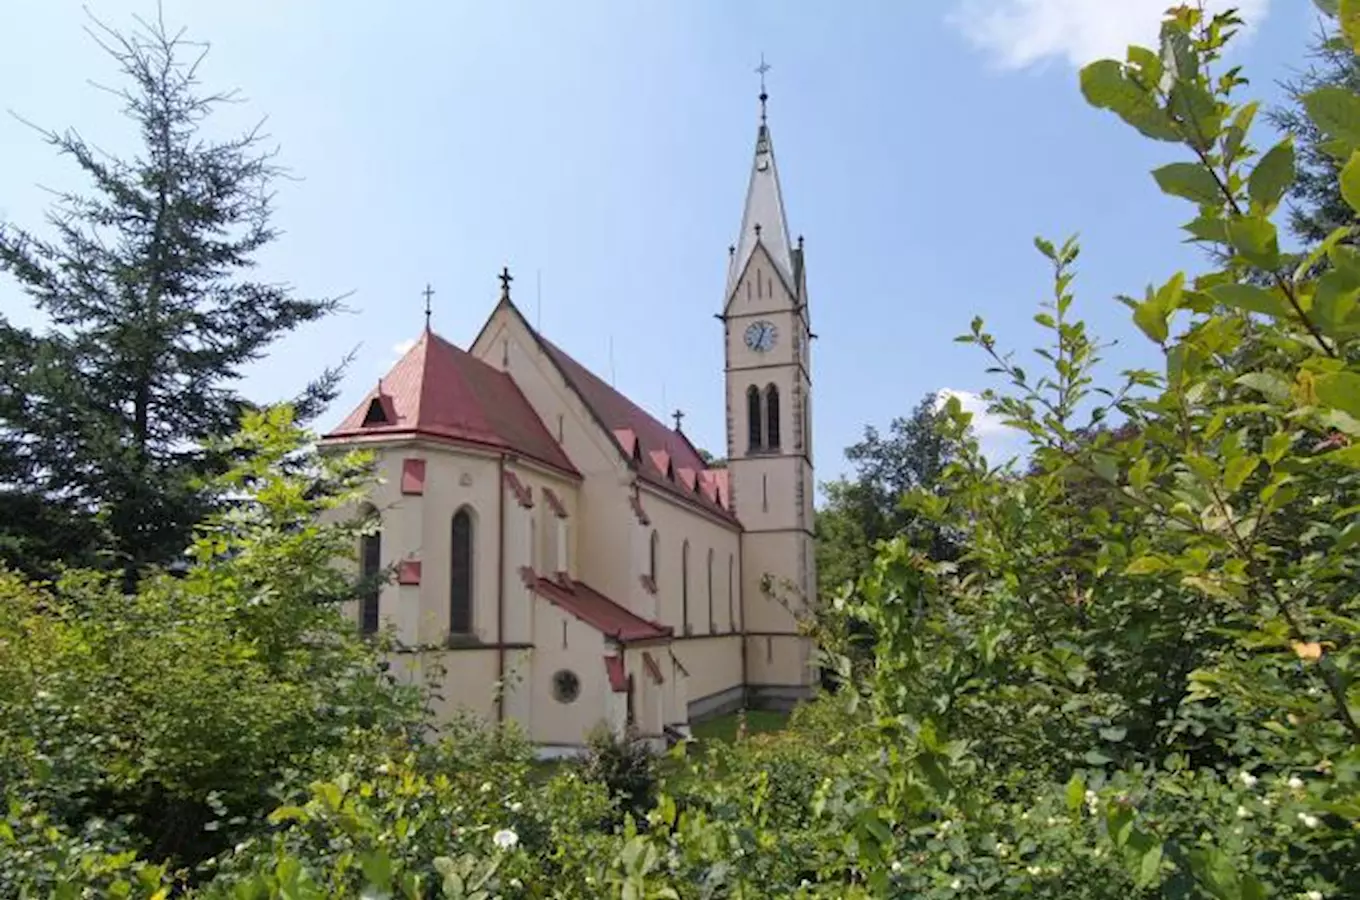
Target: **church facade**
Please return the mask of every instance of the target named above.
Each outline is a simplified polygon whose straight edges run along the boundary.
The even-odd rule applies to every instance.
[[[711,468],[681,430],[658,421],[533,328],[512,301],[509,272],[503,274],[500,300],[471,346],[462,350],[426,328],[412,348],[322,443],[331,447],[363,447],[375,453],[379,478],[367,501],[381,525],[358,549],[363,573],[392,572],[385,585],[352,603],[350,613],[365,632],[389,626],[395,635],[394,669],[434,685],[440,716],[464,709],[492,721],[514,720],[547,753],[573,753],[599,725],[657,743],[697,721],[741,707],[785,707],[808,695],[816,681],[811,642],[799,632],[798,619],[815,604],[810,326],[802,240],[791,241],[761,93],[761,114],[738,242],[731,249],[721,318],[726,370],[727,461]]]

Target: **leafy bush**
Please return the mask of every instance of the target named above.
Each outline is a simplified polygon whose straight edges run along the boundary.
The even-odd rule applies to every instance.
[[[249,417],[241,436],[230,449],[243,459],[219,486],[248,496],[206,524],[191,550],[192,564],[183,576],[152,575],[129,597],[110,576],[74,570],[52,585],[29,585],[11,575],[0,575],[0,765],[4,788],[74,829],[90,818],[124,820],[137,847],[150,857],[192,864],[226,845],[278,803],[273,788],[287,769],[312,754],[341,745],[366,729],[407,731],[419,725],[419,696],[384,676],[371,646],[360,641],[335,604],[347,595],[346,575],[330,563],[353,547],[353,526],[321,523],[318,515],[350,499],[365,473],[359,457],[324,457],[305,478],[287,472],[300,440],[285,409]]]

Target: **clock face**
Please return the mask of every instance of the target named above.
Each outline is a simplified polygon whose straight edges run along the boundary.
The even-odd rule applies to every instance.
[[[774,347],[777,336],[777,330],[772,322],[761,320],[751,324],[745,331],[744,339],[747,347],[756,352],[765,353]]]

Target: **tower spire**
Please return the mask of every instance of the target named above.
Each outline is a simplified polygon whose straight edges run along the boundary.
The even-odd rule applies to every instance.
[[[740,231],[729,271],[727,290],[729,295],[744,271],[757,244],[763,246],[784,278],[793,285],[793,253],[768,122],[766,74],[771,68],[762,54],[760,64],[754,71],[760,76],[760,119]]]

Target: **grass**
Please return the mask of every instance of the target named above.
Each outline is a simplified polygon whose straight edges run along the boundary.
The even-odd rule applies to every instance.
[[[738,715],[736,712],[693,725],[693,735],[701,741],[721,741],[730,743],[735,741],[738,724]],[[789,717],[789,713],[765,710],[748,710],[746,714],[747,720],[747,734],[751,735],[782,730],[786,725]]]

